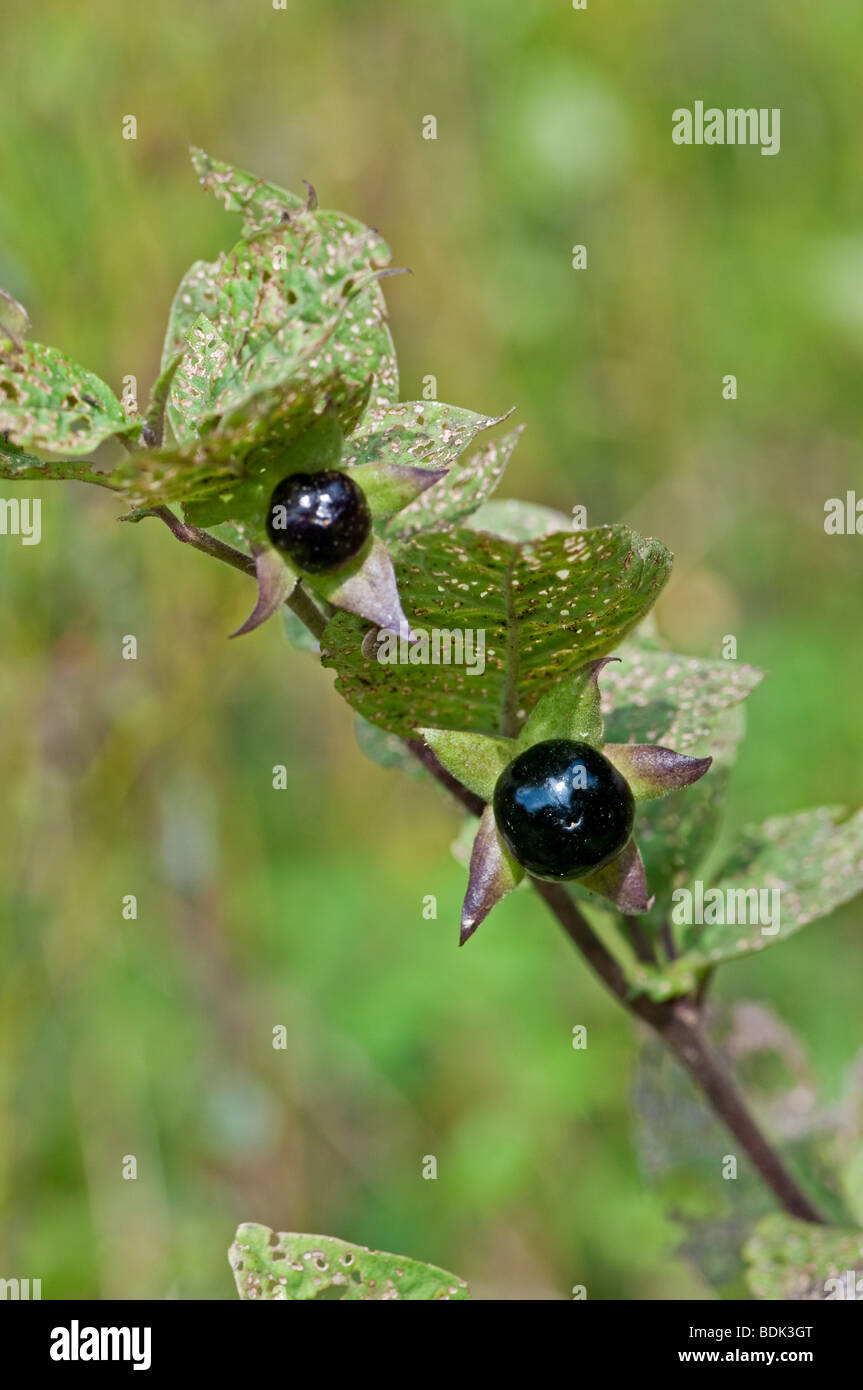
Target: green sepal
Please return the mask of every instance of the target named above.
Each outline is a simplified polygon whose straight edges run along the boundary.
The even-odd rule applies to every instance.
[[[374,521],[382,524],[406,507],[426,490],[447,476],[447,468],[433,469],[386,462],[370,462],[345,470],[363,491]]]
[[[517,742],[512,739],[430,728],[421,728],[416,731],[431,748],[442,765],[466,787],[487,802],[491,800],[497,780],[519,751]]]
[[[570,739],[585,742],[597,748],[602,746],[603,724],[598,677],[608,662],[620,658],[602,658],[560,680],[538,701],[519,736],[519,746],[524,749],[547,739]]]

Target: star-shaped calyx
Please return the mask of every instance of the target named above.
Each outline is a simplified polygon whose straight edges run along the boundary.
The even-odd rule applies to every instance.
[[[611,903],[623,916],[647,913],[652,903],[633,826],[638,805],[690,785],[708,772],[712,759],[687,757],[659,744],[604,743],[599,683],[600,672],[611,658],[603,658],[561,680],[538,701],[516,739],[429,728],[417,730],[445,768],[466,787],[487,802],[474,841],[462,917],[460,945],[467,941],[494,906],[523,880],[526,872],[548,880],[572,880]]]
[[[378,533],[385,523],[448,473],[447,467],[417,466],[384,460],[343,465],[344,434],[335,411],[325,410],[281,457],[269,461],[251,487],[246,485],[239,510],[236,496],[226,500],[217,515],[211,502],[186,508],[187,519],[204,526],[228,519],[241,525],[253,549],[259,593],[252,613],[234,637],[254,630],[276,612],[294,586],[300,582],[331,605],[352,612],[380,627],[408,636],[411,628],[402,609],[390,552]],[[342,553],[333,553],[333,538],[341,526],[343,538]]]

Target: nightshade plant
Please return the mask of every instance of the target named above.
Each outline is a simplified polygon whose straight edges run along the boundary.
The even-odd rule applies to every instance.
[[[754,1293],[808,1287],[863,1247],[863,1104],[836,1160],[836,1181],[819,1174],[818,1204],[768,1137],[707,1034],[707,991],[715,969],[741,956],[773,947],[863,889],[863,817],[826,807],[774,819],[748,831],[720,860],[712,853],[727,781],[743,731],[742,705],[761,677],[749,666],[684,657],[665,650],[647,616],[671,569],[668,549],[620,524],[573,531],[567,516],[529,503],[490,500],[521,432],[517,428],[470,448],[502,419],[429,400],[400,402],[397,365],[380,280],[393,272],[382,237],[350,217],[319,209],[313,189],[303,199],[194,150],[192,159],[203,186],[242,219],[240,241],[213,263],[196,262],[183,277],[171,308],[159,375],[145,409],[127,411],[107,384],[59,351],[28,340],[28,315],[11,295],[0,291],[0,476],[9,481],[81,479],[115,493],[127,523],[157,517],[183,542],[256,578],[258,599],[239,636],[282,610],[289,635],[336,671],[336,687],[357,713],[360,745],[380,762],[421,765],[466,812],[472,843],[461,930],[466,943],[505,894],[528,882],[611,993],[671,1051],[731,1136],[710,1153],[716,1184],[723,1147],[737,1143],[780,1206],[748,1243]],[[273,1236],[264,1227],[242,1226],[231,1256],[243,1297],[466,1297],[465,1286],[451,1275],[321,1237]],[[774,931],[706,912],[704,926],[675,921],[675,893],[699,880],[712,903],[762,888],[781,890],[781,922]],[[484,669],[428,663],[422,633],[485,634]],[[380,635],[397,634],[406,655],[395,665],[378,660]],[[374,1279],[410,1265],[403,1291]],[[88,456],[112,440],[124,450],[103,464]],[[359,1258],[368,1285],[340,1277]],[[306,1279],[308,1258],[330,1274]]]

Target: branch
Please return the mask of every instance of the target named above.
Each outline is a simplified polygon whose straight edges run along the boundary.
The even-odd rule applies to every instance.
[[[253,558],[198,527],[184,523],[166,506],[157,506],[145,514],[155,516],[166,524],[176,539],[252,577],[256,578],[256,566]],[[327,619],[298,581],[285,602],[319,641],[327,625]]]
[[[693,1079],[716,1114],[735,1137],[783,1208],[791,1215],[812,1223],[823,1223],[823,1219],[759,1127],[748,1108],[739,1087],[704,1034],[698,1009],[690,999],[655,1003],[643,996],[632,996],[622,967],[586,921],[574,899],[563,885],[530,878],[531,886],[547,905],[568,937],[609,991],[634,1016],[642,1020],[658,1034]],[[255,567],[253,559],[200,529],[181,522],[167,507],[156,507],[148,514],[160,517],[178,540],[254,577]],[[472,814],[481,815],[485,803],[466,788],[442,766],[432,750],[419,740],[407,739],[405,744],[426,770]],[[319,640],[326,626],[326,618],[298,583],[286,602]]]

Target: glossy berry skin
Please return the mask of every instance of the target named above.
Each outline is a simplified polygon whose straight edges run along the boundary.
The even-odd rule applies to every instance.
[[[501,773],[492,796],[496,827],[514,858],[534,876],[552,881],[577,878],[605,865],[623,849],[632,834],[636,806],[628,783],[602,753],[585,742],[555,738],[533,745],[517,756]]]
[[[361,551],[371,531],[371,514],[364,494],[348,474],[335,470],[322,470],[312,473],[293,473],[277,484],[271,496],[266,523],[270,542],[300,569],[312,573],[323,573],[340,569]]]

